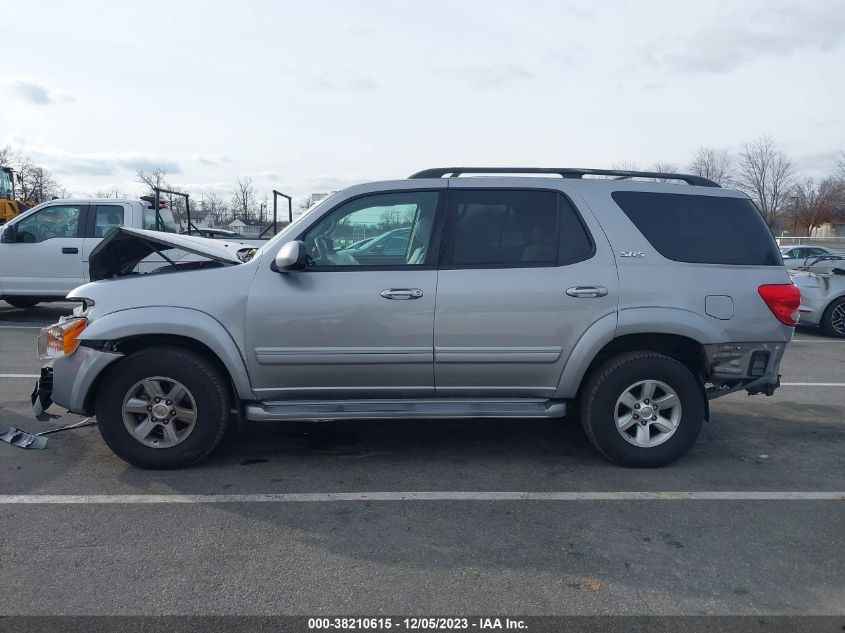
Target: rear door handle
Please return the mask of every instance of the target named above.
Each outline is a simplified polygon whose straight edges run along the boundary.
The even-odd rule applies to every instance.
[[[65,254],[78,254],[78,248],[74,247],[63,247],[62,249],[62,253]]]
[[[423,290],[416,288],[392,288],[390,289],[386,289],[380,292],[381,296],[386,299],[397,300],[408,300],[417,299],[423,296]]]
[[[566,290],[566,294],[571,297],[580,298],[594,298],[603,297],[608,294],[608,288],[597,286],[575,286]]]

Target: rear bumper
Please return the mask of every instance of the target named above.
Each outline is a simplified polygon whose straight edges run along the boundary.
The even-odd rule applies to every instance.
[[[745,388],[751,395],[762,393],[770,396],[780,384],[779,368],[788,342],[774,342],[731,343],[704,345],[707,362],[707,382],[714,386],[708,390],[708,397],[713,398]]]
[[[90,391],[98,377],[106,367],[123,357],[121,353],[109,352],[81,346],[70,355],[53,361],[53,380],[51,397],[53,402],[73,413],[85,415],[93,415],[93,403],[89,397]]]

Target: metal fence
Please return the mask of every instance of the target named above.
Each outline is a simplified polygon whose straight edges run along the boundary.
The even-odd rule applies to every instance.
[[[789,236],[776,236],[776,240],[780,246],[790,246],[800,244],[828,247],[838,251],[845,251],[845,237],[811,237]]]

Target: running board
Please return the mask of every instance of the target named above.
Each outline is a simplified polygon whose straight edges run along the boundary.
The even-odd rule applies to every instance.
[[[393,399],[306,401],[275,401],[246,403],[244,409],[246,419],[252,421],[305,421],[403,419],[511,418],[553,418],[566,416],[566,401],[535,398],[511,399],[485,399],[433,398],[429,399]]]

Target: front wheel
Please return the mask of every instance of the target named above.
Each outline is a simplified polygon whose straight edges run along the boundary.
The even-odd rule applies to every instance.
[[[202,356],[188,350],[172,347],[153,347],[128,355],[106,376],[99,390],[96,405],[96,415],[100,432],[107,445],[121,458],[138,467],[155,469],[180,468],[192,465],[210,453],[221,440],[228,426],[230,396],[226,381],[215,365]]]
[[[840,338],[845,338],[845,296],[832,302],[826,309],[822,317],[820,324],[823,331],[829,336]]]
[[[680,458],[694,443],[702,428],[705,414],[705,395],[700,383],[689,369],[674,359],[658,353],[644,351],[624,353],[610,359],[593,372],[584,389],[581,414],[583,427],[592,444],[609,459],[624,466],[637,467],[659,467]]]

